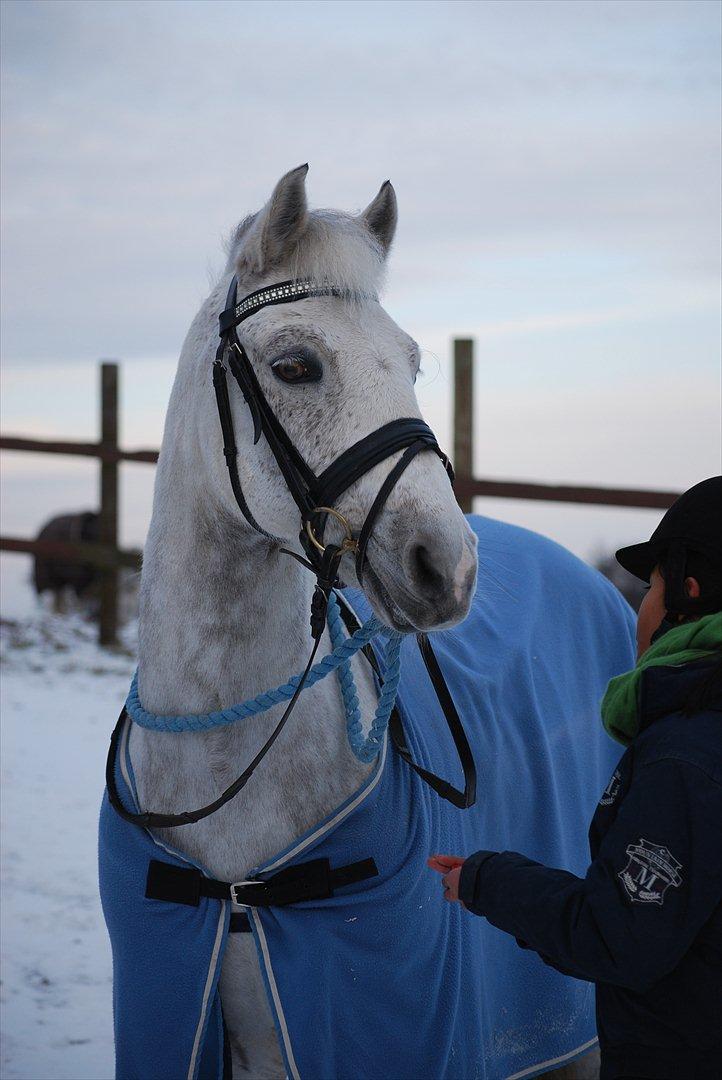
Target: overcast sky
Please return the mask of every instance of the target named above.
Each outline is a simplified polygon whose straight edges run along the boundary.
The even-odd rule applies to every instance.
[[[175,359],[190,320],[222,263],[221,240],[239,218],[262,205],[281,172],[308,160],[311,203],[360,210],[388,176],[397,188],[401,215],[386,300],[390,313],[426,347],[421,404],[445,441],[449,433],[449,339],[456,333],[477,338],[477,472],[481,475],[679,488],[720,470],[720,5],[714,0],[432,2],[124,2],[4,0],[3,19],[3,426],[6,431],[93,435],[95,422],[95,363],[101,355],[123,359],[126,441],[157,445]],[[68,483],[27,494],[39,460],[5,454],[5,509],[18,532],[61,505],[92,501],[92,466],[53,461]],[[601,541],[626,540],[655,521],[646,514],[568,511],[506,502],[490,509],[549,532],[582,551]],[[141,537],[147,517],[147,482],[128,481],[126,528]]]

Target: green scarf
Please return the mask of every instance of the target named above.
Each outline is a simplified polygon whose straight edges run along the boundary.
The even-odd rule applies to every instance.
[[[638,733],[640,720],[639,713],[639,692],[643,673],[652,666],[679,666],[722,652],[722,612],[707,615],[694,622],[681,624],[663,635],[643,654],[632,671],[611,679],[604,696],[601,708],[603,725],[610,736],[624,745],[628,745]]]

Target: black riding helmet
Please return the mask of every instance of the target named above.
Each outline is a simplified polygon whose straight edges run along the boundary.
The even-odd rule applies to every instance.
[[[686,594],[684,583],[689,559],[700,555],[710,564],[722,572],[722,476],[715,476],[699,483],[681,495],[665,514],[649,541],[620,549],[615,553],[619,564],[636,577],[648,582],[655,566],[663,563],[665,571],[665,606],[668,613],[673,615],[704,614],[722,609],[722,591],[718,588],[697,599],[691,599]]]

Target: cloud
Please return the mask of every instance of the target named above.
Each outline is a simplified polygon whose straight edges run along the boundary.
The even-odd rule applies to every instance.
[[[708,284],[719,265],[716,94],[720,70],[714,46],[718,15],[714,5],[663,3],[396,3],[372,19],[369,4],[139,3],[72,3],[23,3],[4,4],[5,356],[10,361],[47,355],[46,335],[27,333],[36,313],[38,282],[44,281],[44,312],[58,357],[175,352],[207,284],[207,264],[220,267],[220,238],[236,220],[263,202],[279,173],[302,160],[311,160],[310,192],[315,203],[362,207],[388,174],[401,195],[401,224],[391,280],[393,294],[412,299],[420,277],[434,275],[436,308],[454,313],[453,292],[460,284],[483,283],[485,266],[506,275],[517,260],[537,257],[542,280],[545,259],[561,247],[581,261],[590,251],[608,254],[607,270],[627,261],[637,263],[629,287],[662,279]],[[503,323],[523,314],[534,284],[529,282]]]

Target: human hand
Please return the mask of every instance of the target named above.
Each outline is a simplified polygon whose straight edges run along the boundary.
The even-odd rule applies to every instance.
[[[466,859],[452,855],[434,854],[427,859],[427,865],[432,869],[442,874],[444,874],[457,867],[461,867]]]
[[[447,855],[433,855],[427,861],[427,865],[434,870],[442,875],[442,885],[444,889],[444,899],[450,902],[459,901],[459,882],[464,859],[460,857]]]

